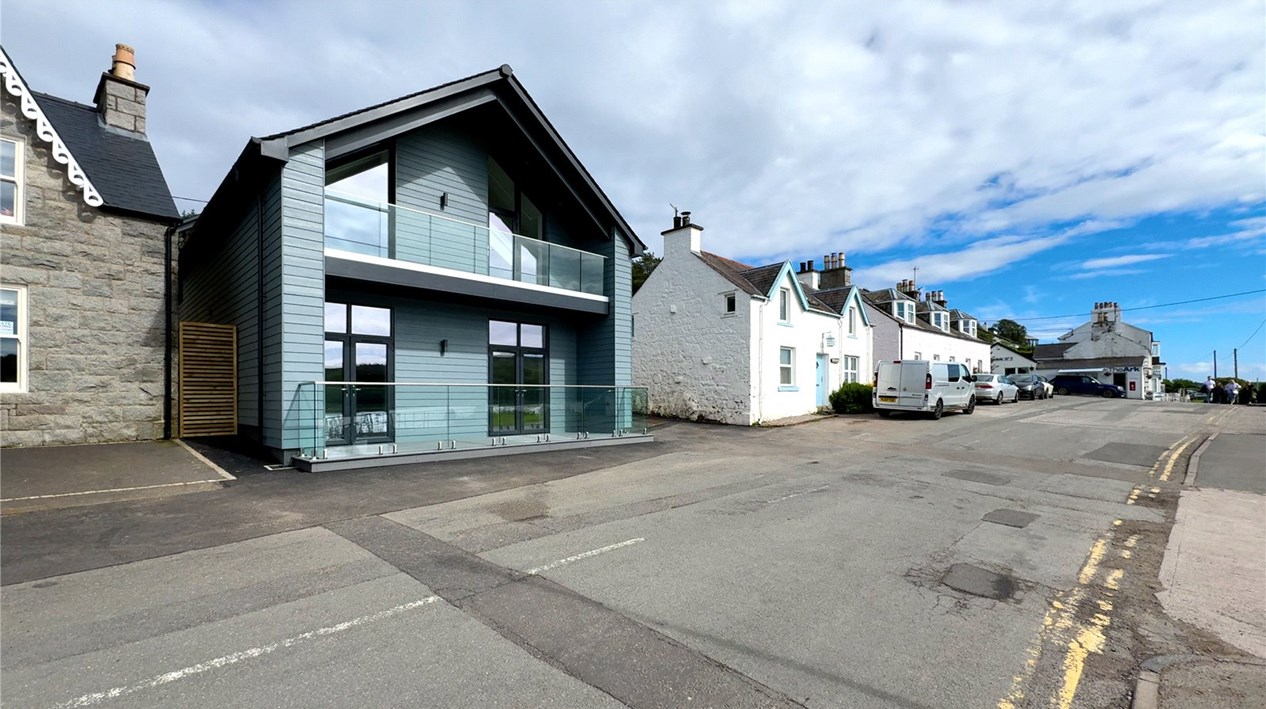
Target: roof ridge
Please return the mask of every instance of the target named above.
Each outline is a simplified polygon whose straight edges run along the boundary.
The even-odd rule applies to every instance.
[[[261,140],[272,140],[304,131],[403,101],[446,88],[467,81],[491,74],[501,74],[503,65],[494,69],[482,71],[477,73],[387,100],[363,107],[292,129],[260,137]]]

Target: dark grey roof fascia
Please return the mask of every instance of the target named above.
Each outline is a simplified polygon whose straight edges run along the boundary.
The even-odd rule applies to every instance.
[[[96,108],[45,93],[30,91],[31,95],[103,200],[102,209],[174,224],[181,219],[152,146],[144,134],[126,131],[104,125]]]

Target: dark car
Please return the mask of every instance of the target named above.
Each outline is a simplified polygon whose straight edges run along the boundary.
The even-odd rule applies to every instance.
[[[1061,374],[1054,377],[1049,381],[1055,388],[1056,393],[1061,395],[1072,394],[1098,396],[1107,398],[1124,397],[1126,393],[1122,387],[1103,383],[1089,376],[1083,375]]]
[[[1020,398],[1037,399],[1047,399],[1046,385],[1039,376],[1029,373],[1022,373],[1009,376],[1009,378],[1018,389]]]

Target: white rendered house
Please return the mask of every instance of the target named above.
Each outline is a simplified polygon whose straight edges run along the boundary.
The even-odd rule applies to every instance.
[[[978,338],[978,321],[963,311],[948,308],[943,291],[928,291],[924,300],[920,301],[918,288],[913,280],[903,280],[893,288],[863,292],[864,301],[875,327],[875,360],[926,360],[967,363],[972,372],[982,373],[991,372],[990,344]]]
[[[833,295],[834,307],[797,279],[789,261],[754,267],[701,250],[702,227],[692,223],[685,212],[664,235],[664,258],[633,297],[633,379],[636,385],[647,387],[652,415],[744,425],[812,412],[828,403],[828,394],[846,381],[868,381],[872,366],[870,325],[857,292]]]

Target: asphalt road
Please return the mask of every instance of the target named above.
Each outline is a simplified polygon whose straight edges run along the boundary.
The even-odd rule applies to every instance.
[[[941,419],[842,417],[788,428],[748,429],[678,423],[661,426],[652,445],[310,477],[280,472],[249,476],[221,491],[3,518],[0,690],[10,706],[746,706],[921,707],[1126,706],[1138,657],[1158,651],[1140,636],[1181,639],[1182,629],[1156,622],[1150,596],[1187,456],[1223,423],[1223,407],[1062,397],[993,407]]]

